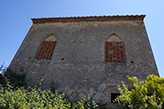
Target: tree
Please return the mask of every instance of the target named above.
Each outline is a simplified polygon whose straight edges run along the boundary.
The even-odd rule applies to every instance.
[[[119,106],[120,109],[163,109],[164,107],[164,78],[153,75],[149,75],[145,81],[138,81],[137,77],[129,77],[128,75],[128,83],[129,81],[130,85],[125,85],[124,81],[123,83],[122,81],[122,86],[118,86],[118,88],[121,95],[115,100],[118,102]]]
[[[6,70],[6,68],[4,68],[4,64],[7,62],[4,62],[0,67],[0,74],[4,74],[4,73]]]

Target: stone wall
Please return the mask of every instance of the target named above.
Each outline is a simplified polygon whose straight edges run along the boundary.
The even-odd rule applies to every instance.
[[[127,75],[132,76],[137,76],[140,80],[144,80],[149,74],[153,74],[158,75],[157,67],[154,60],[153,55],[148,38],[143,21],[108,21],[102,22],[98,21],[98,22],[72,22],[61,23],[63,22],[49,23],[33,24],[26,36],[14,58],[9,67],[14,70],[19,71],[19,67],[23,66],[24,70],[28,72],[27,77],[27,81],[28,85],[34,85],[40,77],[45,76],[42,84],[44,88],[54,87],[60,91],[66,91],[68,95],[72,97],[79,96],[91,96],[95,93],[93,101],[94,100],[100,103],[105,103],[112,104],[109,106],[116,105],[111,103],[111,93],[119,93],[117,89],[117,85],[121,85],[121,81],[127,82]],[[126,60],[125,62],[105,62],[105,44],[108,37],[113,33],[118,35],[123,41],[124,45]],[[53,33],[57,39],[56,46],[51,59],[36,59],[36,55],[41,45],[45,38]]]

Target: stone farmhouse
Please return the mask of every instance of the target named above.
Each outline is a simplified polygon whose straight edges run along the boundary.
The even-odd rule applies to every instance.
[[[94,95],[93,100],[101,104],[107,102],[109,106],[113,106],[112,100],[120,93],[117,89],[117,85],[121,85],[121,81],[127,82],[127,75],[131,76],[135,76],[139,78],[139,80],[145,80],[147,76],[151,74],[158,75],[157,67],[155,62],[149,41],[143,20],[146,15],[134,15],[128,16],[100,16],[80,17],[46,18],[32,18],[33,23],[30,29],[16,54],[11,63],[9,68],[17,72],[19,72],[20,67],[23,67],[25,71],[28,71],[27,76],[27,83],[32,86],[36,84],[37,80],[42,77],[45,79],[41,82],[44,89],[51,87],[55,87],[59,92],[64,92],[71,97],[78,96],[82,97],[87,96],[85,97]]]

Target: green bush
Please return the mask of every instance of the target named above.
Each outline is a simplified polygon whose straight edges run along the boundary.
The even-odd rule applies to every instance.
[[[129,88],[127,84],[126,86],[124,82],[122,82],[122,87],[118,86],[120,93],[121,95],[115,100],[118,102],[119,106],[120,109],[163,109],[164,107],[164,78],[152,75],[149,75],[145,81],[138,81],[137,77],[133,77],[133,78],[128,76],[129,84],[130,82],[130,86]]]
[[[4,89],[1,85],[0,88],[0,109],[9,109],[7,108],[14,109],[70,109],[94,109],[98,107],[94,101],[86,100],[88,99],[79,100],[75,102],[68,100],[64,93],[62,94],[58,94],[57,92],[53,93],[49,90],[43,90],[45,91],[35,88],[37,87],[32,88],[28,88],[32,91],[28,91],[28,89],[20,88],[19,88],[16,90],[11,89],[9,84],[7,84],[8,88],[6,89]]]
[[[0,84],[4,86],[6,86],[7,83],[5,82],[9,81],[7,82],[10,82],[11,86],[15,88],[17,87],[21,87],[26,86],[26,82],[25,81],[26,77],[26,73],[24,71],[22,67],[19,72],[20,73],[17,73],[12,70],[8,68],[4,74],[5,75],[1,74],[0,75]],[[7,81],[5,80],[7,79]]]
[[[42,90],[39,88],[37,88],[37,86],[43,78],[39,79],[35,87],[33,88],[28,87],[28,88],[21,86],[26,86],[25,80],[26,74],[27,73],[20,73],[18,74],[13,71],[9,69],[8,69],[3,76],[2,74],[0,78],[1,79],[0,84],[0,109],[9,109],[7,108],[14,109],[94,109],[98,107],[95,102],[91,100],[91,98],[79,100],[71,101],[68,96],[65,95],[67,94],[58,94],[57,91],[51,92],[53,91],[49,89],[47,90]]]

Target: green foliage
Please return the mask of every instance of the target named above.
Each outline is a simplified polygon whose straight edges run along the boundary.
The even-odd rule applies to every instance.
[[[4,89],[1,85],[0,88],[0,109],[5,109],[9,108],[16,109],[70,109],[93,109],[97,108],[96,102],[92,101],[87,102],[89,101],[87,99],[79,100],[75,102],[73,102],[67,99],[64,93],[62,94],[58,94],[56,90],[53,94],[51,90],[41,90],[36,88],[36,86],[33,88],[28,88],[32,91],[28,91],[28,89],[23,88],[19,88],[16,90],[12,90],[11,86],[8,84],[7,83],[8,88],[6,89]]]
[[[89,98],[85,99],[85,98],[73,101],[70,100],[68,96],[65,95],[67,94],[58,94],[57,91],[51,92],[53,91],[49,89],[47,90],[41,90],[41,88],[37,88],[37,87],[43,79],[43,77],[40,79],[39,79],[34,88],[30,88],[30,87],[26,89],[25,87],[20,87],[26,85],[24,80],[26,76],[25,73],[18,74],[9,69],[8,69],[5,75],[1,75],[3,80],[1,83],[0,85],[0,109],[9,109],[7,108],[14,109],[95,109],[98,107],[94,101],[93,101]],[[3,85],[1,85],[2,84],[3,82]]]
[[[20,73],[17,73],[12,70],[8,68],[6,72],[3,74],[5,75],[1,74],[0,77],[0,84],[4,86],[6,86],[8,80],[9,83],[10,81],[10,83],[14,88],[19,87],[26,86],[25,77],[26,79],[26,74],[23,69],[22,67],[19,72]]]
[[[0,84],[2,85],[6,85],[5,76],[2,74],[0,74]]]
[[[130,82],[130,86],[128,89],[128,87],[123,81],[122,83],[122,87],[118,86],[120,93],[121,95],[115,100],[118,102],[119,106],[120,109],[160,109],[164,108],[164,78],[152,75],[149,75],[147,78],[147,80],[138,82],[138,81],[137,77],[133,77],[133,78],[128,76],[129,84]]]

